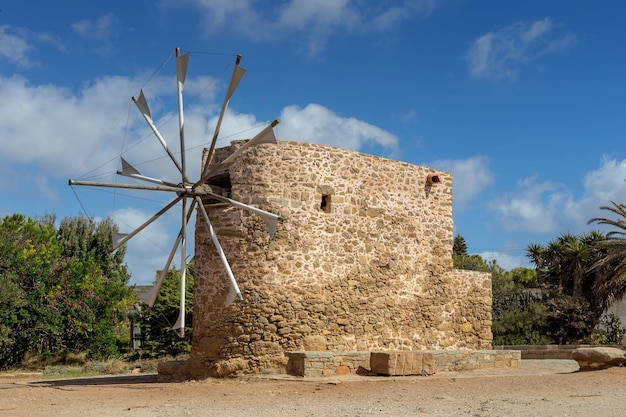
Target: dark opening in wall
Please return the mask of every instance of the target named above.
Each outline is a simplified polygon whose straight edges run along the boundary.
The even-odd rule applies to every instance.
[[[219,173],[212,177],[207,180],[207,185],[211,186],[211,191],[214,193],[227,198],[231,198],[231,194],[232,188],[230,175],[228,170]],[[222,202],[215,199],[211,199],[210,197],[204,201],[207,204],[216,204]]]
[[[320,210],[321,210],[326,213],[330,213],[331,211],[331,196],[329,195],[322,195],[321,203],[320,206]]]

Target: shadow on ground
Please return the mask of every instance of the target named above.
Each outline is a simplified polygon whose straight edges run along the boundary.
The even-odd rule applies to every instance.
[[[61,387],[72,386],[79,386],[98,385],[102,386],[143,384],[152,383],[157,383],[157,374],[142,374],[140,375],[106,376],[102,377],[96,377],[76,378],[52,380],[38,381],[30,382],[29,385],[36,386]]]

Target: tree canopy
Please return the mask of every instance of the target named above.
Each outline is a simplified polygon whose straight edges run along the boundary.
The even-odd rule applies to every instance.
[[[185,300],[185,338],[180,338],[177,331],[173,329],[179,314],[180,286],[181,280],[180,271],[175,269],[169,270],[153,306],[150,310],[143,313],[142,326],[145,340],[142,347],[143,354],[150,356],[175,355],[189,352],[191,348],[191,336],[193,301],[193,288],[194,282],[193,278],[194,268],[193,261],[187,265]]]
[[[527,255],[535,265],[540,286],[542,299],[548,310],[549,333],[558,343],[577,342],[589,337],[598,325],[606,309],[615,301],[621,299],[626,291],[624,272],[619,269],[620,259],[615,256],[617,246],[611,246],[610,241],[614,241],[598,231],[591,231],[577,236],[567,233],[561,235],[544,246],[534,244],[527,247]]]
[[[4,290],[0,293],[0,368],[20,364],[26,355],[56,354],[62,352],[88,352],[91,358],[104,358],[119,353],[119,342],[128,335],[121,330],[128,308],[132,303],[131,290],[127,286],[129,276],[123,261],[123,253],[109,254],[111,232],[117,229],[109,218],[99,222],[81,217],[64,219],[57,231],[52,215],[45,217],[40,221],[18,214],[0,219],[0,284]]]

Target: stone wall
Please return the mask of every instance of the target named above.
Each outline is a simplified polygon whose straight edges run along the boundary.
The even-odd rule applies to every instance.
[[[202,220],[198,218],[195,240],[195,296],[192,350],[187,372],[192,377],[227,374],[231,372],[257,372],[284,371],[287,361],[285,351],[334,351],[339,352],[432,349],[489,349],[491,345],[491,278],[489,274],[452,269],[453,222],[452,217],[452,175],[429,168],[321,145],[291,142],[280,142],[276,145],[265,144],[249,149],[230,165],[229,176],[221,176],[212,182],[231,192],[232,198],[283,216],[274,239],[270,239],[265,223],[257,216],[222,203],[205,205],[245,299],[224,307],[228,289],[227,277]],[[235,141],[231,147],[219,149],[212,162],[220,161],[243,143]],[[428,175],[437,175],[439,182],[427,184]]]
[[[504,351],[516,350],[521,352],[521,359],[573,359],[573,351],[580,348],[603,347],[617,348],[626,350],[626,346],[622,345],[599,345],[577,344],[573,344],[569,345],[503,345],[493,346],[493,350]]]

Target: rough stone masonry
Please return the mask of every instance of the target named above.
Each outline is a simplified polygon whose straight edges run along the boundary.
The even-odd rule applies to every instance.
[[[277,145],[265,144],[249,149],[231,164],[228,171],[211,179],[210,184],[232,198],[283,216],[274,239],[270,239],[265,223],[257,216],[223,203],[206,200],[205,205],[245,299],[223,307],[228,291],[227,278],[203,221],[196,221],[195,248],[195,278],[192,352],[184,367],[186,377],[224,376],[236,372],[284,372],[287,364],[286,351],[385,351],[433,349],[491,349],[491,274],[453,269],[452,174],[425,167],[322,145],[281,141]],[[229,147],[218,149],[211,164],[218,163],[245,142],[236,140]]]

